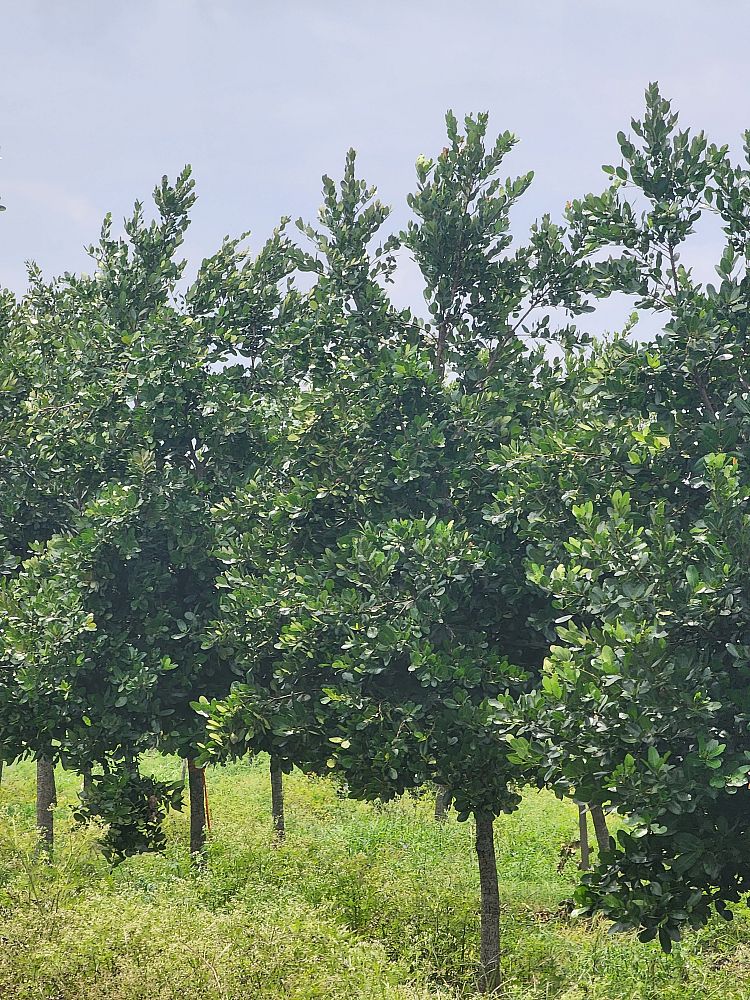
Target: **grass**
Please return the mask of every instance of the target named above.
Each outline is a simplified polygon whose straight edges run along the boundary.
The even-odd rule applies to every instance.
[[[433,822],[429,797],[408,797],[380,808],[343,799],[330,782],[294,774],[287,779],[287,843],[273,846],[267,768],[263,760],[209,772],[213,827],[206,866],[196,872],[187,861],[187,817],[170,819],[168,854],[135,858],[110,871],[96,849],[97,830],[72,828],[68,806],[75,800],[78,777],[58,772],[57,846],[53,863],[40,861],[35,853],[33,769],[25,764],[6,769],[0,794],[0,998],[18,1000],[303,1000],[454,1000],[471,996],[478,941],[478,885],[469,824]],[[529,793],[517,814],[498,819],[496,837],[501,886],[506,1000],[745,1000],[750,994],[750,918],[743,906],[732,925],[718,921],[665,956],[653,945],[640,945],[632,935],[609,935],[603,923],[570,919],[561,903],[573,891],[575,870],[557,871],[561,847],[577,834],[576,808],[543,793]],[[179,761],[157,757],[150,763],[160,776],[179,776]]]

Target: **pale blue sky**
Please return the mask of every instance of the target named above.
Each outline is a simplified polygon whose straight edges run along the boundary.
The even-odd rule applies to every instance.
[[[94,239],[107,209],[119,220],[137,197],[147,198],[157,179],[192,162],[200,196],[185,251],[193,266],[225,236],[250,228],[260,242],[283,214],[315,216],[323,171],[338,176],[348,145],[358,148],[362,172],[395,208],[395,223],[402,223],[416,156],[443,148],[443,111],[490,110],[493,130],[515,130],[523,141],[508,162],[508,174],[534,168],[537,178],[517,215],[519,235],[531,219],[549,209],[556,216],[568,198],[603,185],[600,164],[616,159],[615,133],[641,111],[643,89],[654,78],[679,107],[685,122],[704,127],[715,140],[734,142],[750,123],[750,6],[745,0],[493,0],[458,3],[441,0],[277,0],[273,3],[233,0],[4,0],[0,9],[0,193],[8,210],[0,217],[0,282],[17,290],[24,288],[24,260],[34,257],[48,274],[87,267],[83,246]],[[716,239],[707,232],[694,252],[699,267],[708,273]],[[396,293],[405,301],[419,301],[415,276],[407,267]],[[601,318],[617,324],[617,311],[610,307]]]

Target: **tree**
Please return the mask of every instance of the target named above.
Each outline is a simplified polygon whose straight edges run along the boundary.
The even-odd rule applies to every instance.
[[[534,311],[560,305],[582,311],[580,260],[566,248],[563,232],[546,218],[533,228],[529,244],[509,254],[509,211],[532,178],[501,182],[496,174],[515,140],[508,132],[486,149],[487,115],[466,118],[463,135],[451,113],[447,119],[449,145],[436,160],[418,159],[418,191],[408,199],[417,219],[400,238],[422,268],[431,322],[425,325],[391,307],[377,278],[390,275],[392,240],[372,258],[366,251],[386,213],[356,176],[352,154],[339,192],[325,179],[324,235],[305,227],[321,256],[319,281],[308,297],[302,320],[310,344],[306,391],[294,407],[275,480],[254,481],[217,509],[227,568],[216,642],[247,671],[228,699],[198,705],[209,717],[209,756],[220,758],[263,749],[291,765],[336,771],[359,798],[387,798],[430,780],[448,787],[461,820],[474,816],[482,896],[481,985],[491,990],[499,979],[499,899],[493,837],[493,817],[516,807],[526,770],[509,760],[504,733],[547,647],[530,620],[543,598],[526,582],[522,547],[513,529],[499,532],[483,516],[498,484],[487,456],[502,440],[511,441],[539,419],[559,370],[527,342],[549,337],[549,316]],[[575,333],[566,328],[560,338],[571,343]]]
[[[4,421],[3,478],[9,486],[3,491],[2,532],[6,541],[6,565],[12,577],[8,599],[17,605],[19,620],[26,614],[19,601],[44,603],[47,591],[61,594],[61,583],[48,576],[71,564],[56,549],[45,558],[39,548],[52,538],[73,530],[86,505],[107,482],[123,477],[137,444],[129,434],[131,407],[126,385],[130,360],[123,349],[130,328],[151,322],[166,302],[179,272],[169,262],[184,233],[184,201],[191,199],[188,177],[183,175],[179,196],[164,182],[157,194],[161,222],[143,227],[140,205],[129,224],[136,246],[131,258],[110,236],[110,220],[105,221],[99,246],[91,251],[99,266],[94,278],[67,276],[45,285],[37,268],[31,267],[29,293],[9,310],[3,347],[4,381]],[[2,675],[10,715],[2,721],[7,760],[28,752],[75,763],[77,757],[88,765],[95,742],[85,736],[71,747],[66,728],[86,714],[86,703],[76,705],[68,675],[73,662],[55,651],[55,630],[65,627],[54,604],[48,604],[38,620],[50,626],[50,636],[29,632],[47,654],[40,659],[16,631],[7,632],[9,667]],[[60,596],[60,608],[72,609],[75,600]],[[77,662],[73,674],[80,677],[82,662]],[[23,562],[34,552],[34,558],[27,568]],[[37,669],[42,662],[47,670],[46,676]]]
[[[285,388],[266,349],[275,336],[281,312],[293,301],[280,287],[297,260],[280,229],[255,258],[231,239],[203,265],[184,302],[176,290],[185,263],[175,259],[195,196],[187,170],[173,186],[164,180],[155,193],[159,221],[146,222],[140,204],[125,225],[125,239],[114,239],[107,219],[98,246],[91,249],[98,268],[92,278],[67,277],[46,287],[35,274],[31,293],[9,321],[10,364],[9,389],[25,421],[8,404],[8,480],[13,482],[4,511],[13,572],[6,596],[21,622],[45,604],[34,630],[3,628],[10,671],[3,672],[5,714],[1,732],[7,760],[30,751],[80,767],[101,762],[80,812],[128,813],[136,791],[147,814],[149,800],[176,804],[178,791],[170,783],[156,789],[136,773],[138,754],[153,745],[194,758],[202,725],[188,705],[200,692],[216,695],[227,690],[232,674],[202,643],[202,628],[217,612],[213,581],[218,572],[210,508],[236,481],[250,475],[272,444],[274,413]],[[115,823],[110,829],[113,856],[133,847],[160,846],[158,822],[146,819],[137,838]],[[202,843],[202,812],[193,808],[192,844]],[[57,641],[59,628],[73,629],[76,640],[69,650]]]
[[[750,769],[744,685],[746,627],[744,592],[748,431],[748,165],[732,166],[725,150],[677,129],[677,117],[654,85],[647,90],[645,119],[633,122],[634,139],[620,133],[621,165],[607,169],[614,181],[607,192],[572,203],[569,216],[580,243],[594,253],[614,244],[620,255],[597,264],[599,293],[635,292],[638,306],[667,316],[664,330],[650,346],[618,339],[594,357],[583,380],[590,411],[557,433],[558,453],[553,456],[551,434],[519,462],[522,495],[543,525],[551,497],[564,495],[569,539],[562,549],[550,539],[561,524],[538,531],[530,577],[554,596],[561,626],[547,666],[537,724],[514,745],[519,759],[536,760],[547,774],[597,800],[608,799],[632,819],[577,894],[583,911],[602,910],[621,928],[637,927],[643,941],[656,937],[667,951],[686,925],[701,926],[713,910],[729,918],[728,904],[749,886],[746,858],[748,815],[743,789]],[[680,249],[705,210],[718,213],[727,242],[717,269],[721,285],[701,287],[680,260]]]

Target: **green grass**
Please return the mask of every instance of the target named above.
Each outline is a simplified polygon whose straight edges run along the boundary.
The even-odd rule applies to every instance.
[[[263,760],[208,772],[213,828],[206,867],[195,872],[187,860],[187,817],[179,816],[169,822],[170,848],[165,856],[140,856],[111,871],[96,850],[96,829],[74,830],[68,815],[79,782],[75,775],[58,772],[57,845],[53,864],[38,860],[35,850],[33,769],[28,764],[6,769],[0,796],[0,998],[18,1000],[360,1000],[436,1000],[471,996],[478,941],[478,886],[469,824],[433,822],[429,798],[409,797],[381,808],[342,799],[331,782],[293,775],[286,780],[288,842],[273,846],[266,765]],[[560,848],[577,834],[576,808],[547,794],[529,793],[517,814],[496,821],[501,888],[506,999],[516,1000],[745,1000],[750,994],[750,919],[742,906],[733,925],[718,921],[665,957],[654,944],[641,945],[630,935],[609,935],[603,923],[570,919],[560,904],[573,890],[575,870],[557,874]],[[152,768],[161,776],[179,777],[178,761],[155,757]]]

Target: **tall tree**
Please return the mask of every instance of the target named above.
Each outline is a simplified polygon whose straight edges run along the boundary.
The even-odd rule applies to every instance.
[[[749,753],[744,685],[746,626],[742,582],[745,562],[748,441],[748,288],[750,138],[745,135],[745,164],[732,165],[725,150],[678,128],[677,116],[655,86],[648,88],[644,120],[632,122],[633,136],[618,135],[623,162],[606,170],[614,179],[606,193],[572,202],[569,217],[580,242],[596,254],[612,246],[617,253],[595,267],[600,295],[619,290],[637,295],[636,307],[664,317],[665,326],[652,345],[617,339],[590,360],[580,382],[590,410],[529,451],[529,465],[519,462],[518,490],[535,514],[537,545],[530,576],[555,597],[561,625],[544,680],[540,726],[514,744],[519,759],[538,759],[545,771],[599,801],[608,799],[633,819],[630,831],[621,831],[577,896],[584,910],[607,912],[620,928],[638,927],[643,941],[656,937],[668,951],[684,925],[700,926],[713,910],[730,917],[727,906],[750,885],[746,859],[748,809],[738,789],[747,784]],[[705,211],[717,213],[727,241],[717,268],[720,284],[701,286],[681,259],[684,245]]]
[[[492,448],[525,432],[544,411],[547,389],[560,375],[535,342],[550,335],[547,308],[560,305],[580,312],[583,274],[560,229],[546,218],[533,228],[529,244],[510,253],[509,212],[532,178],[500,182],[498,169],[516,140],[508,133],[486,148],[487,115],[466,118],[463,134],[453,114],[447,115],[448,145],[436,160],[418,159],[418,191],[408,199],[417,219],[400,238],[422,269],[431,322],[421,323],[391,306],[377,277],[390,274],[393,239],[371,258],[366,249],[386,214],[356,176],[351,155],[340,190],[325,180],[324,235],[306,228],[321,256],[320,279],[307,300],[310,387],[293,410],[277,481],[256,481],[216,510],[228,561],[217,639],[248,672],[228,700],[200,706],[210,717],[211,753],[219,757],[258,748],[305,767],[335,769],[360,798],[385,798],[430,780],[449,787],[460,818],[474,817],[482,891],[481,984],[491,990],[500,976],[498,887],[492,834],[494,817],[517,806],[524,769],[509,761],[502,734],[530,677],[540,668],[546,644],[529,619],[543,598],[526,582],[522,548],[512,528],[500,532],[484,518],[498,483],[487,458]]]
[[[218,572],[210,507],[238,481],[250,476],[270,447],[283,393],[283,371],[270,357],[282,314],[294,297],[280,286],[298,259],[280,229],[254,258],[233,239],[204,264],[184,299],[176,289],[185,264],[176,258],[195,196],[188,170],[171,186],[165,179],[155,192],[158,220],[147,222],[140,204],[125,225],[125,238],[113,238],[109,219],[92,254],[97,268],[92,278],[68,276],[47,286],[33,273],[31,292],[18,308],[8,305],[9,374],[7,379],[9,444],[2,467],[12,485],[3,499],[3,532],[13,573],[7,597],[21,621],[49,592],[64,594],[58,610],[47,600],[39,628],[29,632],[3,627],[10,669],[2,674],[9,716],[0,727],[6,759],[32,752],[77,765],[104,764],[80,812],[105,808],[110,793],[125,807],[137,788],[145,801],[154,794],[135,769],[139,752],[151,746],[195,758],[202,725],[188,705],[198,694],[226,692],[233,675],[202,641],[202,628],[217,612],[213,581]],[[66,608],[88,623],[71,660],[66,648],[55,644],[55,631]],[[175,788],[164,787],[162,800],[175,802]],[[145,836],[155,826],[148,818],[141,827]]]

